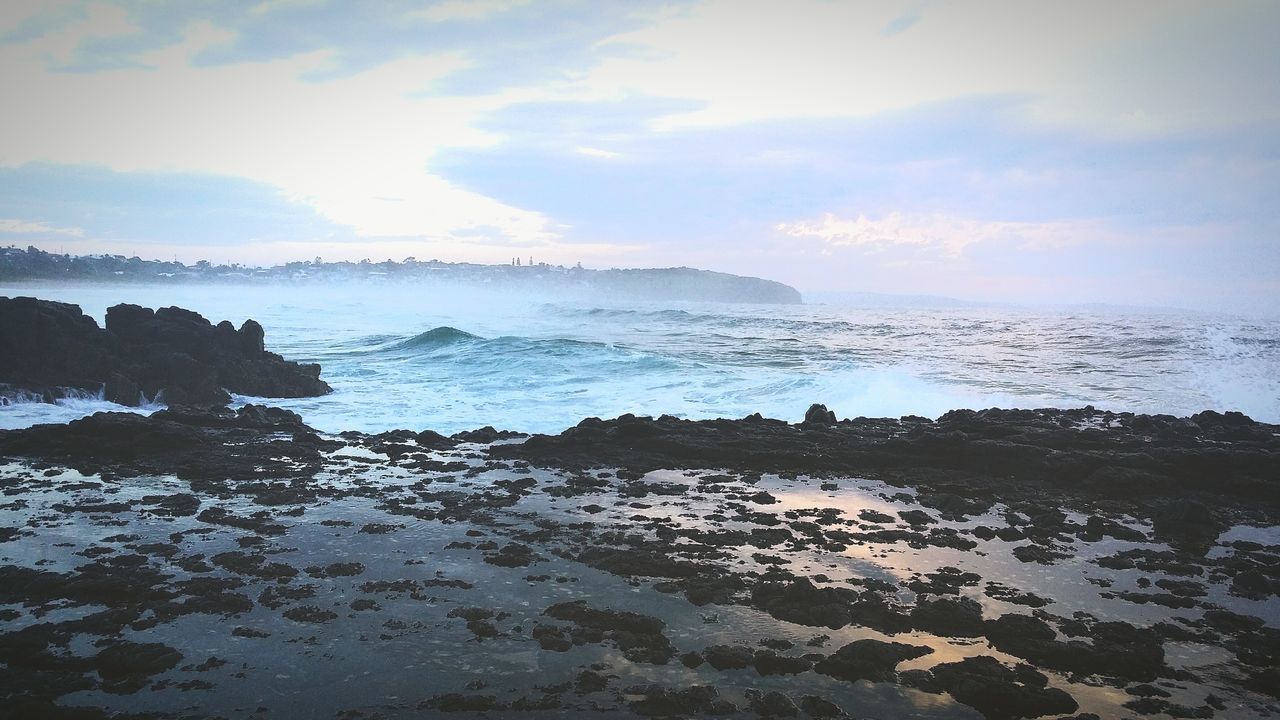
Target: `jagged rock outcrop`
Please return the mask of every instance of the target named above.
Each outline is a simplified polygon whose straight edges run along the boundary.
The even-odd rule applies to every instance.
[[[658,418],[624,415],[610,421],[591,417],[555,436],[535,435],[524,443],[494,447],[491,454],[545,466],[577,468],[622,467],[638,472],[662,468],[712,468],[759,472],[853,475],[909,480],[923,489],[922,500],[927,506],[952,507],[958,498],[966,513],[989,507],[995,498],[1064,502],[1072,498],[1101,499],[1145,518],[1157,514],[1156,534],[1202,547],[1223,528],[1220,509],[1228,500],[1254,513],[1273,513],[1280,507],[1280,427],[1254,421],[1238,413],[1203,412],[1188,418],[1099,411],[1091,407],[1072,409],[953,411],[938,418],[860,418],[833,422],[819,405],[798,425],[760,417],[691,421],[664,415]],[[1204,503],[1218,507],[1217,515],[1204,510]],[[1053,518],[1036,520],[1047,528]]]
[[[0,298],[0,348],[0,384],[30,392],[51,401],[75,391],[95,393],[102,389],[105,399],[124,405],[137,405],[161,394],[168,404],[209,406],[225,404],[230,398],[226,391],[262,397],[306,397],[326,394],[332,390],[319,376],[319,365],[293,363],[265,349],[263,327],[249,319],[237,330],[228,320],[214,325],[197,313],[176,307],[153,310],[123,303],[107,310],[105,330],[75,305],[27,297]]]

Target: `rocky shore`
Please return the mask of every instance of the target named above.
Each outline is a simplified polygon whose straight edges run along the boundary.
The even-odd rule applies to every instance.
[[[258,397],[308,397],[326,394],[332,389],[319,378],[320,366],[291,362],[265,349],[263,327],[250,318],[237,329],[227,320],[214,325],[197,313],[176,307],[154,310],[124,303],[107,309],[104,329],[75,305],[24,297],[0,299],[0,375],[0,395],[36,396],[48,402],[76,393],[101,394],[105,400],[132,407],[158,399],[172,405],[221,406],[231,400],[227,391]]]
[[[325,435],[288,411],[252,405],[242,408],[99,414],[67,424],[0,433],[0,706],[19,717],[427,717],[450,712],[464,716],[779,717],[1266,717],[1280,710],[1280,531],[1280,428],[1227,412],[1180,418],[1074,410],[952,412],[939,418],[837,420],[819,405],[798,425],[763,418],[694,422],[669,417],[589,419],[557,436],[527,437],[487,428],[447,437],[425,430]]]

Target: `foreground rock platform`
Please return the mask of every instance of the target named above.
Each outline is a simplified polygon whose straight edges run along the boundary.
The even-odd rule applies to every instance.
[[[105,329],[81,312],[80,306],[26,297],[0,298],[0,345],[7,350],[0,355],[0,385],[52,401],[75,391],[103,394],[105,400],[132,407],[159,397],[171,405],[213,406],[229,402],[227,391],[260,397],[306,397],[326,394],[332,390],[320,377],[319,365],[293,363],[265,349],[263,328],[255,320],[246,320],[238,330],[227,320],[214,325],[195,312],[175,307],[154,310],[124,303],[107,309]]]
[[[277,718],[556,717],[1268,717],[1280,711],[1280,550],[1274,468],[1280,428],[1214,412],[1181,419],[1070,410],[956,412],[932,422],[920,418],[835,421],[820,411],[798,426],[759,418],[691,423],[672,418],[591,420],[559,436],[529,438],[488,428],[447,437],[428,431],[318,434],[292,412],[252,405],[236,410],[103,413],[68,424],[0,433],[0,705],[21,717]]]

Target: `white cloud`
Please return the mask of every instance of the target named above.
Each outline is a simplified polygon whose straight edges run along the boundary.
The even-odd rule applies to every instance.
[[[586,156],[604,159],[612,159],[622,157],[621,153],[601,149],[592,147],[578,146],[573,149],[577,153]]]
[[[944,257],[957,258],[967,247],[980,243],[997,241],[1010,242],[1022,248],[1041,248],[1067,245],[1086,239],[1097,239],[1102,230],[1097,222],[1076,220],[1036,223],[1024,222],[988,221],[937,214],[911,215],[895,212],[875,220],[859,214],[856,218],[842,218],[829,213],[816,220],[802,221],[778,224],[775,230],[789,237],[818,239],[830,248],[858,247],[876,250],[897,246],[913,246],[933,251]]]
[[[0,218],[0,234],[37,235],[46,235],[53,234],[74,237],[82,237],[86,234],[83,229],[74,227],[60,227],[41,222],[33,222],[16,219]]]
[[[540,213],[511,206],[450,183],[430,171],[430,159],[443,149],[490,145],[500,138],[474,128],[482,113],[537,94],[519,90],[491,96],[445,98],[422,95],[432,82],[468,65],[460,54],[412,56],[329,82],[307,82],[303,77],[330,64],[330,52],[310,53],[275,62],[193,67],[188,60],[202,49],[227,39],[226,31],[203,22],[192,26],[181,43],[144,56],[145,68],[122,68],[89,73],[49,73],[44,66],[52,53],[62,59],[83,33],[76,29],[20,45],[0,48],[0,94],[7,98],[5,113],[0,113],[0,165],[15,166],[33,162],[102,165],[118,171],[192,172],[247,178],[275,186],[288,198],[313,206],[321,215],[366,237],[408,236],[443,240],[482,227],[521,243],[541,241],[555,235],[548,219]],[[404,202],[388,203],[386,197],[402,198]]]
[[[612,42],[630,51],[599,66],[585,79],[582,86],[599,97],[620,97],[629,92],[706,101],[704,109],[663,118],[658,129],[721,125],[782,118],[863,116],[971,96],[1024,95],[1039,120],[1107,134],[1141,134],[1186,128],[1221,127],[1280,117],[1280,94],[1264,68],[1278,54],[1259,26],[1277,13],[1275,4],[1241,3],[1228,8],[1185,0],[1102,3],[989,2],[973,3],[863,2],[710,0],[644,28],[613,37]],[[917,20],[895,33],[882,32],[909,13]]]

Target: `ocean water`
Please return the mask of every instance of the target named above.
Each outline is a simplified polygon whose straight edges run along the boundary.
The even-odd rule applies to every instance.
[[[0,285],[0,296],[28,295],[78,304],[101,324],[107,307],[121,302],[194,309],[214,321],[256,319],[265,327],[268,347],[290,359],[320,363],[335,393],[321,398],[265,401],[295,410],[320,430],[432,429],[446,433],[488,425],[530,432],[557,432],[589,416],[612,417],[626,412],[692,418],[741,417],[754,412],[795,422],[812,402],[823,402],[841,417],[921,415],[934,417],[954,408],[1078,406],[1184,415],[1206,409],[1239,410],[1261,421],[1280,422],[1280,321],[1188,312],[1104,309],[954,306],[922,307],[916,302],[810,303],[792,306],[703,303],[643,303],[510,295],[481,290],[388,284],[269,286]],[[90,396],[51,405],[16,401],[0,407],[0,428],[67,421],[94,411],[120,408]]]

